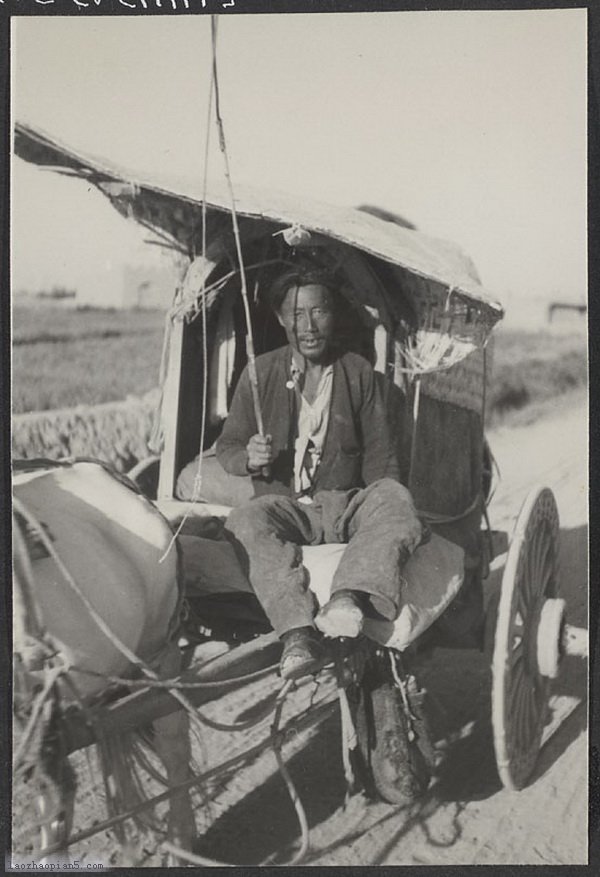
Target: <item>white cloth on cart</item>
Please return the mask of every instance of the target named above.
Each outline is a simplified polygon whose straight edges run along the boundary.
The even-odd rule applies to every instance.
[[[461,548],[434,533],[428,542],[418,548],[407,562],[403,571],[404,584],[401,610],[395,622],[365,618],[364,633],[379,644],[403,650],[428,628],[442,613],[458,593],[464,579],[464,552]],[[231,545],[225,541],[185,535],[179,537],[182,550],[185,590],[195,595],[243,592],[252,594],[252,589]],[[342,544],[323,544],[325,545],[302,547],[303,561],[309,575],[309,586],[321,606],[329,599],[334,573],[346,546]]]

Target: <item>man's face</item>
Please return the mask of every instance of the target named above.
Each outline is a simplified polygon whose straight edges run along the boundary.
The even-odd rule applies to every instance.
[[[279,321],[285,330],[289,343],[303,356],[311,362],[320,363],[326,360],[334,328],[333,296],[326,287],[316,284],[310,284],[304,286],[289,288],[277,315]]]

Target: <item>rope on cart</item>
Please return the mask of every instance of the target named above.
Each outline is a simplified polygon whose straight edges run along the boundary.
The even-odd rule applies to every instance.
[[[166,377],[167,361],[171,326],[173,321],[180,315],[182,309],[179,299],[183,290],[179,286],[173,304],[166,316],[166,328],[161,359],[160,378],[161,398],[159,404],[159,410],[162,403],[162,393]],[[202,214],[202,256],[204,260],[206,248],[205,244],[206,238],[205,232],[206,224],[206,198],[208,163],[210,136],[210,117],[212,112],[213,84],[211,80],[208,100],[204,163]],[[159,450],[160,442],[160,424],[156,422],[149,444],[152,449]],[[202,415],[203,419],[201,432],[204,436],[204,427],[206,388],[206,366],[205,364],[204,377]],[[193,254],[195,258],[195,212],[192,221],[193,240],[192,238]],[[204,303],[206,291],[205,279],[203,276],[202,290]],[[203,333],[206,329],[206,314],[203,308]]]
[[[201,298],[202,328],[202,394],[201,417],[199,448],[197,469],[195,474],[192,495],[192,504],[187,510],[177,528],[162,559],[167,555],[183,528],[191,513],[191,509],[201,496],[203,454],[206,431],[208,384],[208,344],[207,313],[207,298],[206,277],[203,271],[202,278]],[[201,254],[204,265],[206,257],[206,227],[207,213],[206,206],[210,133],[210,119],[212,114],[213,96],[215,92],[215,84],[214,75],[211,75],[207,113],[204,158],[202,209]],[[216,284],[224,282],[222,277]]]
[[[206,301],[207,313],[212,307],[220,292],[230,280],[240,273],[240,268],[236,267],[221,276],[210,284],[206,286],[204,278],[200,290],[186,297],[185,294],[174,302],[168,314],[173,319],[180,317],[191,319],[196,317],[198,312],[198,301],[200,296],[205,297]],[[262,268],[282,264],[282,260],[278,258],[266,259],[266,258],[245,266],[246,273]]]
[[[202,213],[202,257],[205,258],[206,248],[206,219],[207,173],[210,133],[210,119],[214,97],[215,118],[219,137],[219,145],[224,161],[224,171],[231,202],[231,213],[233,229],[246,325],[246,341],[247,365],[258,432],[261,436],[265,434],[259,395],[254,342],[245,268],[244,263],[235,200],[225,136],[224,125],[221,112],[217,62],[217,39],[218,19],[216,15],[211,15],[212,66],[209,96],[203,186]],[[191,513],[191,509],[200,496],[202,476],[202,463],[206,428],[208,379],[207,324],[206,279],[203,275],[202,282],[202,338],[203,360],[202,412],[199,454],[192,495],[192,506],[186,511],[171,540],[161,560],[167,556]],[[267,475],[268,467],[264,467],[263,474]]]
[[[407,737],[409,742],[413,742],[416,738],[414,727],[417,720],[411,709],[406,689],[406,684],[399,674],[396,664],[396,658],[390,649],[388,653],[392,674],[396,686],[400,692],[403,706],[403,710],[407,721]]]
[[[202,405],[198,467],[196,472],[193,490],[193,500],[199,498],[201,490],[202,478],[202,462],[206,429],[208,386],[208,343],[206,284],[206,276],[204,271],[202,277],[202,350],[203,373],[202,384]],[[211,75],[206,122],[206,132],[204,158],[202,216],[202,229],[201,250],[202,260],[205,265],[207,238],[206,234],[207,218],[207,208],[206,203],[208,180],[208,171],[210,136],[210,121],[215,90],[215,83]]]
[[[45,704],[51,694],[59,676],[65,672],[65,667],[63,664],[53,667],[47,667],[45,672],[46,678],[42,689],[37,696],[19,744],[13,758],[15,766],[18,767],[24,757],[26,749],[40,717]]]
[[[203,784],[219,775],[260,755],[271,742],[270,737],[247,750],[232,757],[222,764],[199,775],[195,775],[188,779],[171,787],[167,790],[130,808],[123,813],[111,817],[71,836],[68,842],[68,846],[72,846],[97,834],[115,827],[118,823],[135,816],[142,811],[167,801],[175,793]],[[293,733],[296,734],[332,714],[337,707],[337,702],[330,700],[317,704],[312,713],[306,712],[290,722],[279,733],[281,742],[285,742],[287,737]]]
[[[340,705],[341,725],[342,747],[342,755],[346,785],[346,790],[345,805],[347,805],[351,791],[354,787],[355,783],[355,777],[351,762],[350,752],[356,750],[358,743],[358,738],[347,697],[346,691],[342,686],[338,686],[338,696]]]
[[[35,518],[16,497],[13,504],[29,524],[40,529],[40,537],[44,546],[54,561],[70,588],[75,592],[86,608],[95,624],[121,653],[147,676],[149,684],[162,682],[154,671],[149,667],[117,637],[82,592],[58,554],[52,543]],[[275,714],[271,728],[270,740],[278,766],[297,814],[301,832],[300,848],[288,864],[296,865],[303,859],[309,849],[309,833],[306,813],[295,786],[281,754],[281,749],[285,735],[279,729],[284,702],[294,683],[290,680],[284,684],[276,697]],[[171,683],[168,690],[187,712],[193,724],[201,727],[206,724],[221,730],[240,730],[261,721],[270,711],[271,707],[245,723],[240,723],[237,727],[229,726],[209,720],[199,714],[185,696]],[[43,696],[35,713],[38,715],[59,674],[66,669],[62,667],[55,668],[42,692]],[[113,826],[120,824],[129,816],[122,816],[112,822]],[[166,796],[169,797],[175,791],[171,788]],[[137,807],[135,813],[145,808]],[[106,789],[110,800],[110,788]]]
[[[426,523],[431,525],[455,523],[464,519],[478,509],[481,505],[485,506],[481,492],[479,490],[475,497],[466,510],[454,515],[446,515],[424,511],[418,508],[418,515],[424,519]]]
[[[15,507],[29,525],[39,530],[40,539],[68,585],[83,603],[94,623],[127,660],[148,677],[147,685],[158,684],[162,687],[163,680],[119,639],[85,596],[71,575],[48,536],[40,526],[34,515],[15,497],[13,501]],[[309,833],[306,813],[282,756],[281,749],[286,734],[279,729],[284,702],[295,682],[287,681],[276,696],[274,718],[269,739],[274,752],[279,770],[283,778],[297,814],[301,830],[301,847],[288,864],[298,864],[305,856],[309,847]],[[200,716],[190,702],[172,682],[167,681],[167,687],[173,697],[187,712],[193,724],[201,729],[205,723],[222,730],[240,730],[261,721],[270,711],[272,703],[256,717],[237,726],[228,726]],[[59,675],[68,669],[62,664],[51,669],[35,706],[33,716],[38,717]],[[127,815],[112,815],[111,826],[121,824],[127,818],[151,803],[147,801],[140,806],[131,809]],[[20,757],[35,725],[35,721],[30,718],[27,732],[16,753]],[[195,778],[175,788],[183,788],[203,782],[203,778]],[[177,789],[170,789],[165,795],[167,799]],[[108,798],[112,798],[107,788]],[[153,801],[158,802],[159,796]]]
[[[273,664],[251,673],[219,680],[210,680],[198,682],[184,682],[176,678],[165,680],[159,679],[153,680],[149,679],[139,680],[107,674],[73,666],[68,669],[81,674],[101,678],[111,683],[125,686],[129,688],[146,690],[155,689],[181,690],[217,688],[226,685],[255,681],[278,670],[278,664]]]
[[[279,771],[284,781],[298,817],[301,833],[301,840],[299,849],[290,861],[286,863],[277,863],[291,866],[299,864],[305,857],[309,849],[309,828],[305,810],[283,758],[281,751],[284,735],[279,728],[285,698],[294,683],[290,680],[283,687],[278,697],[273,722],[271,728],[271,745],[276,758]],[[268,859],[260,865],[272,864],[272,861]]]
[[[309,847],[309,831],[305,810],[282,757],[281,748],[284,736],[278,729],[285,699],[294,683],[288,680],[277,695],[274,720],[271,729],[270,741],[281,773],[297,814],[301,830],[301,843],[300,848],[289,864],[298,864],[305,856]],[[142,670],[149,678],[150,682],[162,682],[152,670],[140,659],[117,637],[83,594],[63,563],[46,534],[42,530],[41,535],[44,546],[48,550],[68,584],[83,602],[95,623],[128,660]],[[200,715],[180,692],[171,685],[169,689],[173,697],[185,708],[194,724],[202,726],[206,724],[219,730],[241,730],[256,724],[266,716],[272,707],[271,703],[258,716],[236,726],[230,726],[210,720]],[[35,519],[19,501],[15,499],[15,503],[27,521],[36,525]],[[52,677],[43,690],[44,698],[40,700],[38,715],[56,679]],[[120,825],[126,817],[114,821],[114,825]],[[107,799],[111,800],[110,789],[107,785]],[[55,668],[57,677],[64,668]],[[168,790],[170,795],[174,790]]]
[[[183,849],[170,842],[163,842],[162,848],[176,857],[193,864],[205,867],[232,867],[231,864],[199,856]]]
[[[150,680],[157,682],[161,681],[156,673],[125,644],[120,639],[112,630],[81,590],[62,561],[53,544],[36,519],[15,496],[12,504],[31,526],[39,530],[39,535],[43,545],[56,564],[68,585],[82,602],[95,624],[113,645],[129,662],[135,666]],[[201,723],[192,704],[179,690],[171,686],[169,690],[172,696],[187,712],[193,724],[202,729]]]
[[[231,215],[237,256],[240,273],[241,292],[244,308],[247,329],[246,342],[248,362],[248,373],[251,387],[257,426],[259,434],[264,436],[264,427],[258,389],[258,383],[255,360],[254,342],[247,286],[235,200],[225,136],[223,120],[221,112],[217,62],[217,38],[218,18],[215,14],[211,16],[212,57],[213,58],[212,81],[214,85],[215,107],[215,115],[219,136],[219,144],[224,160],[224,170],[231,202]]]

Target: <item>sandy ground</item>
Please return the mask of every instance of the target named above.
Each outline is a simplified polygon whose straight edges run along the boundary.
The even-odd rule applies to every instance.
[[[461,740],[448,746],[438,773],[423,804],[408,813],[380,804],[356,805],[352,823],[340,810],[315,829],[315,863],[337,865],[569,864],[587,862],[587,802],[586,665],[578,659],[566,659],[554,688],[552,733],[543,748],[529,786],[518,793],[503,789],[495,773],[489,719],[489,675],[485,661],[476,652],[440,651],[427,669],[425,682],[449,714],[436,717],[442,738],[462,730]],[[523,500],[532,487],[542,483],[554,489],[561,517],[561,589],[567,602],[569,622],[587,628],[587,433],[585,405],[582,401],[526,427],[499,429],[488,437],[501,472],[501,481],[491,504],[490,513],[493,528],[511,530]],[[496,587],[501,570],[497,569],[488,582],[488,591]]]
[[[587,862],[587,765],[586,664],[578,659],[565,658],[551,698],[552,721],[529,786],[518,793],[503,789],[496,773],[489,716],[490,674],[487,662],[478,651],[438,650],[422,669],[420,679],[431,693],[431,721],[441,760],[427,794],[417,806],[402,809],[354,795],[345,807],[345,785],[339,745],[340,725],[336,715],[285,748],[286,760],[304,805],[311,832],[311,849],[304,864],[347,866],[359,865],[578,864]],[[502,475],[489,511],[493,528],[509,530],[529,489],[542,482],[555,490],[561,518],[561,580],[570,622],[587,628],[587,434],[585,402],[580,397],[526,426],[499,429],[488,436]],[[298,823],[271,751],[266,753],[245,768],[230,775],[227,785],[203,789],[211,804],[197,808],[198,854],[237,865],[256,865],[278,853],[288,860],[298,838]],[[265,736],[269,724],[262,723],[253,730],[229,734],[208,731],[193,750],[200,764],[211,765],[249,747]],[[205,710],[222,721],[233,721],[272,690],[272,682],[259,682]],[[78,755],[81,779],[76,821],[79,828],[103,816],[100,793],[92,786],[87,759]],[[74,847],[73,857],[123,865],[115,838],[103,833]],[[499,585],[501,562],[485,584],[489,594]],[[307,687],[297,694],[292,706],[299,709],[311,692]],[[150,855],[143,864],[159,864],[155,855]]]

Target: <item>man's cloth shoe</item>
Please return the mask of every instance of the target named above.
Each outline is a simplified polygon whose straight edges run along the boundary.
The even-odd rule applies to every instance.
[[[313,627],[303,627],[290,630],[282,635],[283,650],[280,662],[280,676],[286,680],[299,678],[317,673],[326,664],[326,654],[324,646],[319,635]]]
[[[316,625],[323,634],[331,638],[340,637],[354,638],[358,637],[362,630],[364,618],[361,595],[355,592],[347,590],[342,590],[335,593],[328,602],[320,611],[315,620]]]

